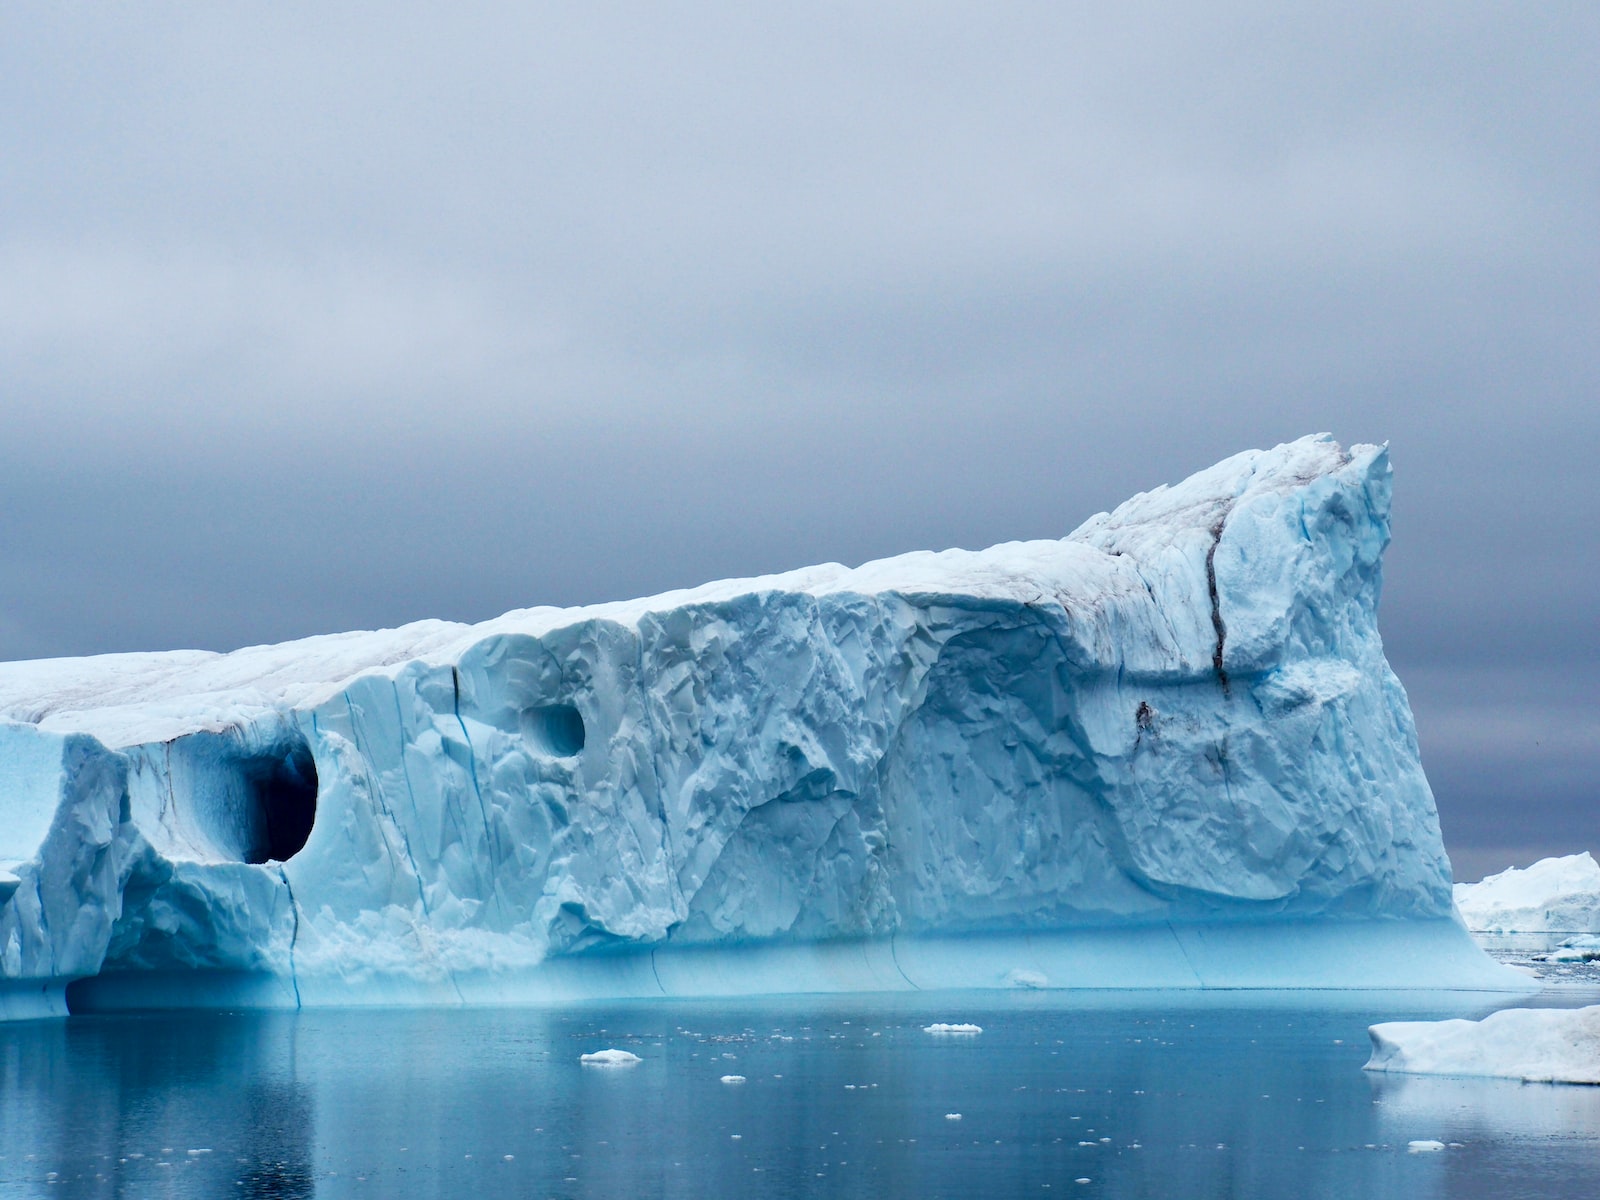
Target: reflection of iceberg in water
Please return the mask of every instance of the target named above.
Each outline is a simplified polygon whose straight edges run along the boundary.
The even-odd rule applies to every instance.
[[[1067,993],[1021,993],[701,1001],[538,1008],[116,1016],[0,1025],[0,1195],[256,1197],[260,1200],[345,1196],[650,1196],[819,1195],[904,1197],[1053,1195],[1078,1175],[1096,1180],[1082,1195],[1272,1198],[1580,1196],[1592,1194],[1597,1137],[1591,1089],[1549,1107],[1549,1090],[1484,1085],[1368,1088],[1357,1043],[1372,1010],[1297,1006],[1231,1008],[1215,993],[1196,1008],[1142,1007],[1152,993],[1055,1006]],[[631,1047],[644,1061],[626,1072],[585,1069],[577,1053],[607,1043]],[[985,1028],[974,1040],[933,1039],[922,1029],[957,1014]],[[1417,1161],[1405,1143],[1430,1136],[1471,1145]],[[1489,1159],[1516,1172],[1513,1187],[1480,1176]]]
[[[1427,1136],[1464,1142],[1506,1137],[1600,1139],[1600,1088],[1485,1078],[1386,1075],[1369,1073],[1374,1099],[1378,1101],[1386,1136],[1391,1140]]]
[[[23,1026],[0,1047],[0,1073],[8,1089],[0,1109],[0,1139],[11,1173],[25,1149],[41,1175],[55,1169],[61,1183],[71,1185],[83,1165],[118,1182],[117,1195],[237,1196],[259,1200],[299,1200],[315,1196],[316,1110],[313,1087],[296,1076],[296,1030],[293,1016],[261,1013],[244,1022],[232,1016],[205,1014],[181,1018],[137,1018],[134,1023],[74,1022]],[[68,1188],[62,1194],[96,1196],[113,1192]]]
[[[308,1200],[316,1194],[315,1167],[315,1121],[311,1088],[295,1081],[253,1086],[244,1092],[241,1104],[247,1122],[240,1142],[240,1155],[249,1161],[228,1168],[239,1172],[236,1194],[249,1200]]]

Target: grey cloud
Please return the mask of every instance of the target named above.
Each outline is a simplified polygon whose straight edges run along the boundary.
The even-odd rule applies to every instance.
[[[1592,73],[1600,22],[1588,5],[1512,9],[1455,4],[1287,10],[1278,5],[950,8],[428,6],[6,10],[0,41],[0,655],[25,656],[193,644],[219,647],[433,615],[475,619],[530,602],[577,603],[831,559],[1064,533],[1088,514],[1241,449],[1327,428],[1344,440],[1392,440],[1398,484],[1383,620],[1390,652],[1413,693],[1450,845],[1472,854],[1581,841],[1600,751],[1569,736],[1548,770],[1523,735],[1549,715],[1538,693],[1499,699],[1462,672],[1526,670],[1593,715],[1599,561],[1600,325],[1600,90]],[[1497,798],[1522,793],[1542,839],[1505,833]]]

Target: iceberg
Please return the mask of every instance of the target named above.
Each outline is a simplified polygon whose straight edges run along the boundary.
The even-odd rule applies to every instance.
[[[1395,1022],[1373,1025],[1369,1029],[1373,1050],[1365,1069],[1376,1072],[1509,1078],[1530,1082],[1600,1084],[1600,1005],[1576,1009],[1508,1009],[1493,1013],[1480,1021],[1461,1019],[1427,1022]]]
[[[948,987],[1531,987],[1474,947],[1452,908],[1450,872],[1404,691],[1385,660],[1376,622],[1392,480],[1386,447],[1341,446],[1325,436],[1237,455],[1179,484],[1139,495],[1060,539],[906,555],[850,568],[831,564],[620,603],[520,610],[475,626],[437,621],[219,653],[184,651],[9,663],[0,673],[0,1016],[169,1005],[267,1006],[551,1002],[572,998]]]
[[[1471,931],[1489,933],[1600,934],[1600,866],[1588,851],[1573,855],[1545,858],[1524,869],[1511,868],[1477,882],[1454,885],[1455,903]]]

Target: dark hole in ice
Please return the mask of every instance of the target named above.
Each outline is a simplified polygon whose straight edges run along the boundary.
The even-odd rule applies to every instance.
[[[524,727],[526,735],[540,751],[559,757],[566,757],[578,754],[585,745],[586,733],[582,716],[574,706],[566,704],[539,705],[524,711]]]
[[[314,824],[318,786],[316,767],[309,747],[302,740],[284,747],[281,753],[243,760],[241,767],[254,804],[257,820],[252,822],[254,835],[245,853],[245,862],[287,861],[305,845]]]

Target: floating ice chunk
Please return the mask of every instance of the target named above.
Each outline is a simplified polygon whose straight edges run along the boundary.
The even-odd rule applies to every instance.
[[[1408,1152],[1417,1153],[1442,1151],[1446,1149],[1445,1143],[1437,1140],[1427,1139],[1420,1139],[1408,1141]]]
[[[746,1076],[737,1074],[727,1074],[720,1077],[720,1083],[734,1085],[746,1083]]]
[[[610,1048],[595,1052],[582,1054],[579,1059],[583,1064],[595,1066],[631,1066],[642,1061],[639,1056],[621,1049]]]
[[[1503,1077],[1533,1082],[1600,1084],[1600,1005],[1577,1009],[1508,1009],[1492,1014],[1480,1021],[1458,1019],[1433,1022],[1394,1022],[1370,1026],[1373,1051],[1366,1070],[1416,1074]]]
[[[976,1024],[964,1023],[948,1023],[938,1022],[924,1027],[924,1033],[939,1035],[977,1035],[983,1032],[982,1028]]]
[[[945,1113],[945,1119],[949,1121],[959,1121],[963,1119],[963,1114],[957,1112]]]
[[[1548,960],[1559,963],[1580,963],[1594,961],[1600,958],[1600,950],[1567,945],[1556,949],[1548,954]]]

